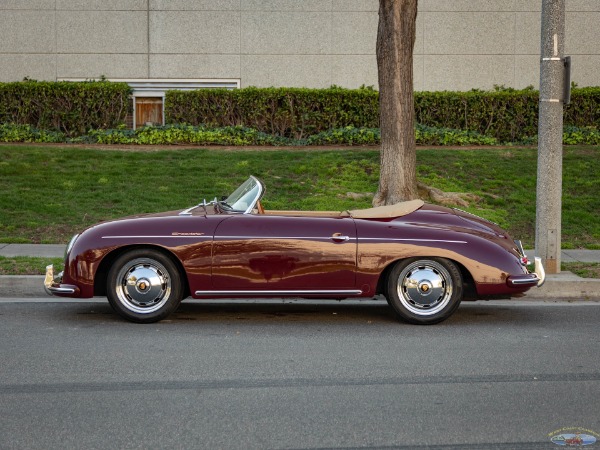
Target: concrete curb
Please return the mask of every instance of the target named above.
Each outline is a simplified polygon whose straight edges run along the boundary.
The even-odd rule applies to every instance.
[[[44,276],[32,275],[19,276],[15,275],[5,275],[0,277],[0,297],[43,297],[48,296],[43,286]]]
[[[588,279],[579,277],[569,272],[562,272],[561,274],[553,275],[548,275],[545,284],[540,288],[533,288],[524,295],[521,299],[534,300],[543,299],[564,300],[568,301],[577,300],[600,299],[600,279]],[[46,297],[50,298],[43,288],[43,284],[44,276],[31,275],[27,276],[16,276],[6,275],[0,277],[0,297]]]
[[[542,287],[530,289],[525,295],[526,299],[559,299],[571,300],[600,299],[600,279],[583,278],[566,271],[559,274],[551,274],[546,276],[546,281]]]

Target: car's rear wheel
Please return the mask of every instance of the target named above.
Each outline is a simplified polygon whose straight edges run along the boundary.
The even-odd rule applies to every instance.
[[[183,290],[180,273],[172,260],[166,255],[154,249],[135,249],[121,255],[114,263],[109,272],[107,280],[107,297],[114,310],[123,317],[131,321],[141,323],[151,323],[164,319],[178,307],[181,301]]]
[[[433,324],[438,323],[450,317],[458,307],[462,299],[463,293],[463,283],[460,271],[454,263],[444,258],[413,258],[400,261],[392,268],[387,281],[387,297],[388,301],[400,319],[413,324]]]

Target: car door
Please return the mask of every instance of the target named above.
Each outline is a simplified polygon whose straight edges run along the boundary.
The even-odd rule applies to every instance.
[[[299,291],[300,296],[302,292],[316,291],[325,293],[353,289],[355,285],[357,241],[354,221],[350,218],[298,217],[261,215],[235,215],[221,222],[215,232],[213,244],[212,275],[212,285],[215,290],[236,291],[240,290],[261,291]]]

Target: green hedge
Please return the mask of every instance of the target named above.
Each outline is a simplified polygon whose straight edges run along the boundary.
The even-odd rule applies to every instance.
[[[166,123],[185,124],[213,129],[250,130],[277,138],[335,143],[335,134],[344,133],[343,141],[352,144],[372,140],[365,129],[378,128],[378,92],[371,88],[351,89],[332,87],[327,89],[275,88],[248,88],[236,90],[210,89],[191,91],[167,91],[165,103]],[[415,106],[417,129],[417,142],[425,144],[445,144],[448,140],[454,143],[475,144],[516,142],[523,143],[534,142],[537,134],[538,92],[532,89],[517,90],[500,87],[493,91],[445,92],[415,92]],[[117,128],[131,111],[130,88],[124,83],[98,82],[48,82],[24,81],[12,83],[0,83],[0,123],[28,125],[34,130],[49,130],[42,139],[59,139],[48,134],[54,132],[62,133],[69,137],[83,136],[90,130],[104,130]],[[600,128],[600,88],[573,89],[571,104],[565,108],[565,127],[567,131],[573,128],[575,136],[566,140],[596,141],[596,129]],[[232,140],[246,140],[236,135]]]
[[[534,138],[538,131],[538,110],[539,92],[532,89],[517,90],[511,89],[498,89],[494,91],[444,92],[415,92],[416,122],[438,128],[443,127],[473,131],[486,136],[492,137],[502,142],[519,142]],[[566,127],[600,127],[600,88],[585,88],[572,90],[571,103],[564,108],[564,123]]]
[[[129,98],[131,90],[126,83],[115,83],[103,81],[71,82],[42,82],[29,80],[21,82],[0,83],[0,123],[26,124],[38,129],[60,131],[69,136],[81,135],[91,128],[111,128],[123,123],[130,108],[131,101]]]
[[[334,87],[329,89],[251,88],[232,90],[215,89],[191,91],[167,91],[165,106],[166,121],[170,123],[186,123],[213,127],[236,126],[246,126],[269,134],[300,139],[333,129],[349,127],[378,128],[378,92],[367,88],[352,90]],[[415,92],[415,121],[427,127],[455,129],[475,133],[503,142],[515,142],[531,140],[537,135],[538,121],[538,91],[531,89],[519,90],[499,88],[493,91],[446,92]],[[600,127],[600,88],[573,89],[571,104],[565,108],[565,126],[584,127]]]
[[[277,88],[255,88],[251,87],[237,90],[207,89],[191,91],[168,91],[165,100],[165,115],[167,123],[184,123],[214,127],[239,126],[249,127],[268,134],[299,139],[331,129],[349,126],[362,127],[378,127],[378,93],[370,89],[358,89],[352,90],[335,87],[327,89]]]

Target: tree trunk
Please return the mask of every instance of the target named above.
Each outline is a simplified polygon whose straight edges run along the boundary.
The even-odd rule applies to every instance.
[[[379,188],[373,200],[373,206],[393,204],[402,201],[418,198],[416,176],[416,156],[414,126],[413,63],[413,53],[416,31],[417,0],[380,0],[379,9],[379,22],[376,47],[379,87],[381,144]]]

